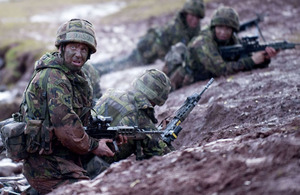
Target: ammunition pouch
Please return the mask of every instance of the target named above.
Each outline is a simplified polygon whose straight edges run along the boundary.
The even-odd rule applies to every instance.
[[[34,153],[38,151],[39,151],[39,154],[51,154],[52,152],[51,142],[53,134],[52,128],[50,128],[45,125],[43,120],[29,120],[26,125],[24,133],[25,133],[26,139],[26,151],[29,153]]]
[[[12,121],[2,127],[0,131],[1,131],[1,138],[6,149],[6,156],[11,159],[15,161],[19,161],[27,158],[29,154],[26,150],[26,137],[24,133],[24,129],[26,124],[25,122],[20,122]]]
[[[30,154],[34,153],[39,152],[39,154],[52,154],[52,145],[53,129],[45,126],[42,120],[30,120],[26,123],[27,122],[20,122],[13,120],[9,119],[7,119],[8,122],[0,128],[1,137],[2,141],[6,150],[6,156],[11,159],[15,161],[19,161],[28,158]]]

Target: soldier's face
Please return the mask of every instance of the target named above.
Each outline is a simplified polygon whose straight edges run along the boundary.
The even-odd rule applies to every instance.
[[[89,49],[87,45],[82,43],[68,43],[65,47],[64,55],[65,65],[72,71],[79,71],[86,61],[88,56]]]
[[[221,40],[222,41],[226,41],[230,39],[232,35],[233,31],[234,30],[230,27],[223,25],[218,25],[216,26],[215,27],[215,32],[217,39]]]
[[[196,16],[189,13],[187,13],[186,17],[186,21],[187,23],[190,28],[194,28],[198,27],[200,19],[198,19],[200,18]]]

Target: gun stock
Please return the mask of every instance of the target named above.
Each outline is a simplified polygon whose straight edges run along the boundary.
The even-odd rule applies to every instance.
[[[205,87],[199,94],[197,93],[194,94],[194,95],[187,97],[187,98],[182,106],[175,112],[175,116],[169,123],[164,131],[163,135],[162,136],[163,141],[169,145],[172,144],[170,143],[176,139],[177,139],[178,135],[182,129],[182,128],[180,125],[187,117],[189,114],[194,108],[196,106],[202,95],[206,90],[212,84],[214,80],[212,77]]]

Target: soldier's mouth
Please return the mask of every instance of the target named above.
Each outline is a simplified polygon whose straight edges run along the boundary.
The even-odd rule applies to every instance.
[[[81,66],[82,64],[83,63],[79,60],[75,60],[77,61],[73,60],[72,63],[73,65],[77,66]]]

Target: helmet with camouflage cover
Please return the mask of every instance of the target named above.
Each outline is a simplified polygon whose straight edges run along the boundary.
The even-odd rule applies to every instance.
[[[77,42],[87,44],[90,49],[91,54],[96,52],[97,44],[96,40],[95,31],[92,24],[86,20],[80,19],[71,19],[71,20],[61,25],[58,29],[56,37],[55,45],[58,49],[61,44],[71,42]]]
[[[211,21],[211,27],[214,27],[218,25],[223,25],[231,27],[235,32],[239,31],[239,26],[240,26],[239,22],[239,18],[238,14],[234,9],[230,7],[224,6],[225,7],[220,7],[216,10],[214,12]]]
[[[187,0],[184,5],[182,11],[183,12],[190,13],[199,17],[199,18],[203,18],[205,15],[205,8],[203,0]]]
[[[154,103],[159,106],[163,105],[167,99],[171,89],[171,84],[169,78],[162,71],[155,69],[149,69],[151,70],[146,70],[144,74],[143,74],[133,82],[133,87],[137,90],[144,94],[147,98],[150,101]]]

